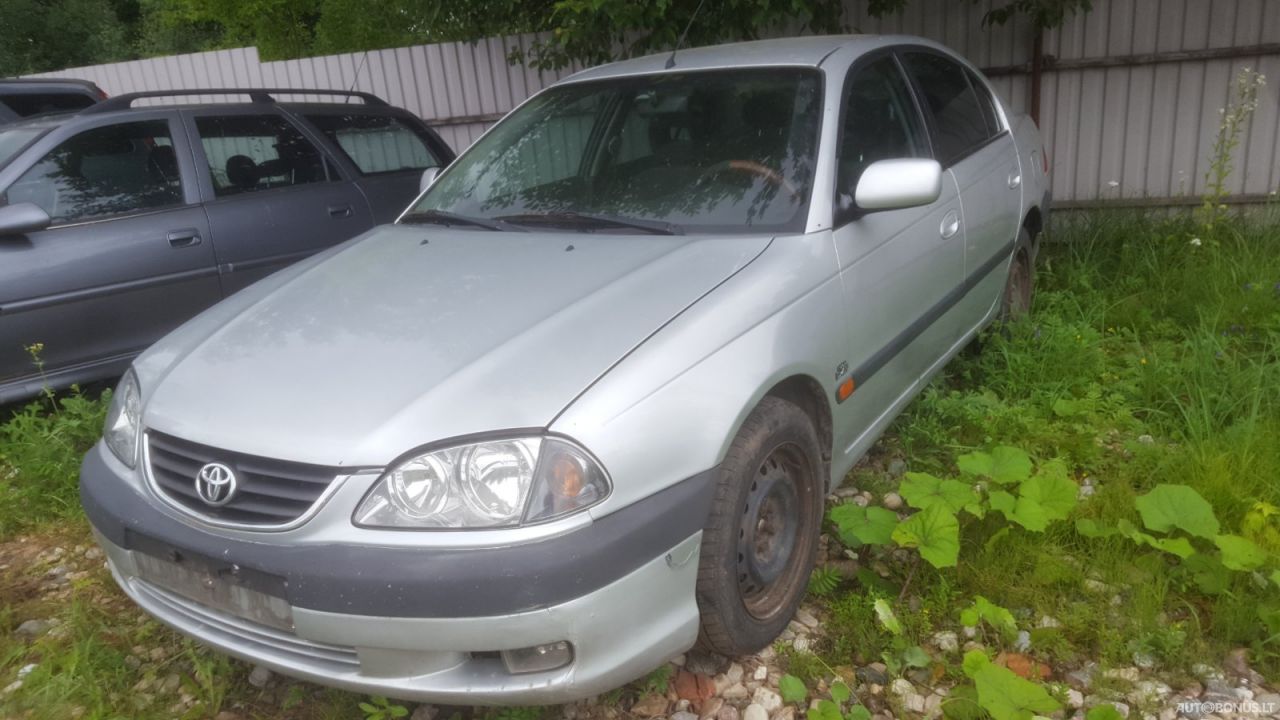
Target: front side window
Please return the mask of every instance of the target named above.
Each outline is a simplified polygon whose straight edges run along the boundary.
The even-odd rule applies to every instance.
[[[292,124],[278,114],[251,115],[201,116],[195,120],[213,183],[215,195],[219,197],[325,181],[329,179],[328,170],[320,151]]]
[[[904,57],[908,70],[916,80],[924,97],[924,101],[934,118],[938,159],[945,165],[955,161],[986,141],[991,135],[979,98],[968,80],[963,66],[941,55],[924,52],[907,52]]]
[[[30,202],[43,208],[55,222],[66,222],[145,211],[181,204],[184,197],[168,121],[152,120],[117,124],[84,131],[64,142],[43,158],[6,190],[5,199],[10,204]]]
[[[867,166],[879,160],[928,157],[930,152],[919,114],[912,99],[910,89],[892,57],[884,57],[858,70],[849,82],[845,104],[838,153],[837,189],[839,204],[842,209],[851,208],[853,195],[858,180]]]
[[[444,166],[443,162],[432,153],[423,137],[401,119],[389,116],[353,113],[349,114],[315,114],[306,116],[307,120],[323,132],[357,167],[361,173],[365,175],[405,171],[420,171],[427,168]]]
[[[582,226],[584,216],[662,225],[676,232],[802,231],[813,178],[822,98],[820,74],[802,67],[761,69],[660,74],[563,85],[537,96],[498,125],[459,158],[405,218],[432,212],[535,225]],[[603,230],[602,223],[581,229]]]

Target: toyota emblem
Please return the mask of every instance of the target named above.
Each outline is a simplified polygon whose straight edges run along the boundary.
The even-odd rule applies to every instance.
[[[213,462],[205,465],[198,472],[195,481],[195,490],[200,499],[212,506],[222,506],[229,502],[234,496],[237,490],[237,479],[233,470],[225,464]]]

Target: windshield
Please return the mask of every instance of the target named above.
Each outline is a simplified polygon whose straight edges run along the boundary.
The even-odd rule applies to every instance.
[[[14,128],[6,130],[0,130],[0,168],[8,163],[18,152],[45,132],[46,128]]]
[[[674,232],[803,231],[814,169],[821,104],[821,78],[816,71],[801,67],[659,74],[570,84],[547,90],[511,114],[460,157],[406,215],[405,220],[448,217],[508,225],[560,225],[581,229],[629,232],[637,229],[668,228]]]

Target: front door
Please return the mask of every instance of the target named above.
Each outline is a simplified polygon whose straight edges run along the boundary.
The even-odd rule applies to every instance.
[[[343,176],[332,160],[291,121],[275,110],[230,108],[188,111],[186,115],[196,143],[203,192],[224,293],[228,295],[281,268],[369,229],[373,224],[369,206],[354,182]]]
[[[837,157],[835,242],[840,264],[850,341],[846,371],[854,380],[854,393],[836,408],[842,437],[849,443],[844,452],[855,452],[859,440],[865,437],[945,350],[949,343],[934,332],[936,311],[963,276],[964,251],[959,196],[952,177],[944,173],[941,196],[929,206],[863,213],[854,206],[854,191],[862,173],[871,163],[885,159],[931,157],[931,147],[922,117],[896,58],[885,52],[856,64],[846,82]]]
[[[36,203],[54,220],[47,230],[0,240],[0,398],[26,396],[46,382],[57,385],[58,375],[106,377],[122,370],[132,356],[221,297],[207,223],[192,182],[193,168],[181,129],[171,112],[132,113],[127,121],[114,120],[41,139],[45,152],[34,151],[26,168],[9,167],[16,179],[3,188],[3,203]]]

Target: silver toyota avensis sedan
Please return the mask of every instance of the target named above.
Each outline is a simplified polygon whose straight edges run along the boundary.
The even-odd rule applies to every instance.
[[[761,649],[791,620],[814,561],[825,495],[933,374],[991,320],[1027,308],[1033,260],[1049,204],[1043,150],[1033,123],[1012,117],[974,67],[936,44],[913,37],[812,37],[682,51],[586,70],[534,96],[490,130],[431,184],[398,220],[273,275],[206,311],[146,351],[119,384],[102,441],[85,457],[81,481],[83,504],[125,592],[155,617],[207,644],[290,675],[363,692],[449,703],[557,702],[599,693],[633,679],[696,643],[730,655]]]

